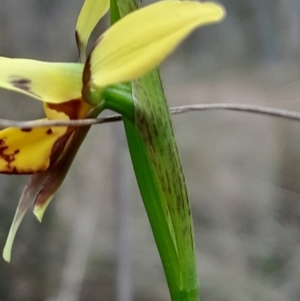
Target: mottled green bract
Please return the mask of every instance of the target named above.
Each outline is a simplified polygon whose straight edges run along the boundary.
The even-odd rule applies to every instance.
[[[134,120],[123,118],[129,147],[136,176],[144,203],[163,265],[171,296],[173,301],[182,300],[193,301],[198,300],[199,290],[196,268],[195,247],[192,220],[184,176],[173,131],[168,108],[164,94],[158,70],[155,70],[140,79],[132,82],[132,90],[134,101]],[[139,7],[133,0],[119,0],[117,3],[121,17]],[[111,1],[112,18],[116,21],[116,11],[115,0]]]

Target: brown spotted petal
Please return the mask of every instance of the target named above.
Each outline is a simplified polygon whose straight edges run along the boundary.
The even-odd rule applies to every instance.
[[[51,128],[42,127],[44,128],[32,128],[28,129],[10,128],[0,131],[0,173],[19,174],[30,174],[46,170],[49,166],[52,153],[55,148],[56,143],[65,135],[67,128],[63,131],[53,132]]]

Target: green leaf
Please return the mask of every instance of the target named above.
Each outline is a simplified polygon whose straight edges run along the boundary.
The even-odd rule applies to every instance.
[[[199,299],[199,289],[196,268],[195,247],[192,220],[186,186],[183,172],[173,131],[169,112],[158,70],[154,71],[138,80],[132,81],[132,92],[135,103],[134,112],[134,118],[124,118],[125,129],[132,160],[137,180],[165,272],[172,300],[175,301],[179,300],[194,301]],[[138,7],[133,0],[121,0],[117,2],[121,17]],[[111,0],[111,10],[116,10],[115,1]],[[112,12],[112,16],[116,16],[116,12]]]

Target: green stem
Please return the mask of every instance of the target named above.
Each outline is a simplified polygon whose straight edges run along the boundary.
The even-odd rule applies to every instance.
[[[102,92],[101,95],[103,99],[102,102],[104,107],[106,108],[114,111],[129,119],[129,120],[133,120],[134,116],[134,102],[132,96],[131,89],[126,86],[113,86],[105,88]]]

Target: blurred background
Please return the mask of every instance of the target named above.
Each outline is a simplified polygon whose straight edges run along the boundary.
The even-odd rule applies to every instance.
[[[298,301],[300,291],[300,124],[292,121],[240,112],[204,111],[173,116],[174,128],[184,168],[191,201],[198,255],[197,259],[202,301]],[[49,207],[41,225],[30,212],[25,218],[16,238],[10,265],[0,259],[0,301],[90,301],[107,300],[130,301],[170,300],[160,261],[134,177],[121,123],[94,126],[80,150],[63,185]],[[161,68],[165,89],[170,106],[201,103],[234,103],[264,105],[296,111],[300,111],[300,0],[221,0],[227,10],[227,19],[222,23],[197,30],[164,62]],[[0,56],[31,58],[48,61],[77,61],[77,53],[73,29],[83,0],[63,1],[10,0],[0,2]],[[27,177],[0,175],[0,246],[3,247],[16,207]],[[43,116],[41,103],[24,96],[1,90],[1,117],[18,120],[35,119]],[[106,26],[105,20],[96,28],[93,41]]]

